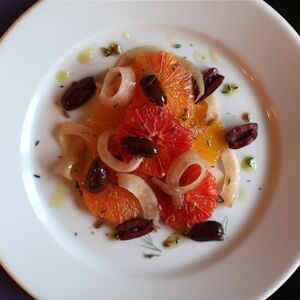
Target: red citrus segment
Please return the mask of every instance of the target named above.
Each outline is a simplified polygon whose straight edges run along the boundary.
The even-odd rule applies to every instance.
[[[177,229],[191,229],[193,226],[206,220],[212,215],[213,210],[217,205],[217,200],[218,196],[216,190],[216,181],[213,175],[209,172],[207,172],[205,178],[198,187],[184,195],[183,207],[177,208],[174,207],[171,197],[159,190],[157,192],[158,200],[161,207],[160,216],[165,223],[170,226]],[[199,173],[199,169],[193,167],[193,166],[189,168],[190,170],[190,174],[186,173],[181,177],[181,184],[185,185],[192,181],[191,178],[196,178]]]
[[[158,154],[155,154],[153,158],[144,158],[138,170],[142,173],[160,178],[166,175],[167,170],[174,159],[180,154],[190,149],[192,144],[192,136],[191,131],[183,127],[173,118],[171,114],[154,105],[148,104],[144,105],[128,110],[123,121],[119,127],[115,137],[117,144],[121,145],[122,138],[129,136],[141,136],[152,140],[158,148]],[[130,160],[132,156],[124,151],[126,149],[121,148],[123,159],[126,161]]]

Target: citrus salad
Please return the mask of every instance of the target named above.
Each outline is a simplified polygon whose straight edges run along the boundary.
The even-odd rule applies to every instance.
[[[221,224],[209,219],[218,205],[232,206],[239,189],[240,168],[234,150],[245,146],[254,141],[257,136],[257,123],[248,123],[226,131],[221,121],[214,92],[222,83],[224,78],[215,67],[201,72],[197,67],[187,60],[158,47],[140,47],[129,51],[121,56],[116,65],[107,71],[103,80],[96,80],[92,77],[87,77],[72,84],[62,96],[61,105],[65,111],[78,109],[96,93],[98,99],[96,108],[84,123],[65,122],[59,125],[58,140],[62,150],[62,155],[56,166],[56,171],[70,180],[76,181],[86,205],[91,214],[113,224],[119,239],[126,240],[142,236],[156,229],[160,221],[173,228],[182,231],[191,238],[198,241],[222,240],[224,231]]]

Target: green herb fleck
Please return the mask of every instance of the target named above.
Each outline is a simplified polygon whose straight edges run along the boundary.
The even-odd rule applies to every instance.
[[[141,247],[149,249],[154,251],[161,252],[162,250],[157,247],[154,243],[152,238],[150,234],[147,234],[143,239],[144,244],[142,245],[141,246]]]
[[[190,47],[193,47],[193,44],[189,44]]]
[[[40,178],[41,176],[37,174],[32,175],[36,178]]]
[[[242,119],[246,122],[251,122],[252,118],[252,115],[249,113],[245,113],[242,115]]]
[[[247,181],[248,183],[252,181],[248,179]]]
[[[238,85],[234,84],[226,84],[223,86],[222,93],[227,94],[231,94],[235,91],[239,90],[240,87]]]
[[[215,124],[216,120],[217,119],[212,119],[207,122],[207,126],[211,126]]]
[[[218,193],[218,197],[217,202],[220,203],[224,203],[225,201]]]
[[[181,48],[183,46],[181,44],[177,43],[173,46],[176,48]]]
[[[118,234],[116,233],[118,232],[114,232],[112,233],[106,233],[107,238],[111,240],[118,240],[119,238]]]
[[[41,141],[37,140],[36,139],[35,146],[39,146],[38,145],[40,142]]]
[[[185,107],[184,112],[181,116],[182,117],[180,117],[182,121],[187,121],[189,117],[188,114],[188,109],[186,108]]]
[[[156,254],[149,253],[149,254],[144,253],[143,255],[145,258],[152,259],[154,257],[160,257],[160,255]]]
[[[253,157],[246,157],[243,161],[243,166],[246,171],[255,170],[257,166],[257,162],[255,158]]]
[[[91,231],[90,234],[93,235],[94,235],[94,231]]]
[[[171,248],[179,245],[179,244],[182,240],[183,237],[182,233],[178,232],[176,232],[172,233],[163,243],[163,246],[166,248]]]
[[[104,56],[107,57],[111,55],[117,55],[121,54],[121,49],[120,45],[116,43],[113,43],[108,46],[110,47],[102,47],[101,50]]]
[[[62,85],[60,85],[60,88],[64,88],[64,86]]]
[[[100,220],[98,220],[93,223],[93,228],[97,229],[101,227],[103,224],[104,223]]]
[[[211,147],[212,143],[210,139],[207,139],[207,146],[210,147]]]

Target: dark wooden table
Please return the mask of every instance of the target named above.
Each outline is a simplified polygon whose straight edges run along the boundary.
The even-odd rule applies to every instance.
[[[35,0],[0,0],[0,38],[8,28],[17,18],[19,16],[32,5],[37,1]],[[6,272],[1,266],[0,269],[0,300],[32,300],[33,298],[20,288]],[[300,22],[298,6],[298,2],[293,0],[277,1],[268,0],[267,2],[285,18],[294,28],[299,34],[300,30]],[[276,292],[268,300],[288,299],[289,300],[300,299],[300,268],[299,268],[288,281]],[[259,277],[259,270],[257,270],[258,275]]]

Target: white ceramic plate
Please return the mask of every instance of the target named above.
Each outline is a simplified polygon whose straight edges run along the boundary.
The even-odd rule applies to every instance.
[[[15,279],[30,293],[41,299],[98,299],[102,297],[111,299],[255,299],[268,297],[289,277],[299,264],[300,259],[299,210],[299,158],[300,149],[298,125],[299,103],[298,83],[300,76],[300,48],[299,37],[281,17],[263,2],[234,2],[79,2],[41,2],[23,16],[0,44],[1,119],[1,171],[0,248],[1,262]],[[65,85],[84,76],[97,73],[115,63],[115,58],[104,58],[98,48],[108,45],[112,41],[118,41],[124,50],[147,44],[162,46],[188,58],[203,69],[215,65],[228,81],[240,84],[241,90],[229,97],[216,92],[226,127],[242,123],[241,113],[250,111],[259,125],[259,137],[253,144],[236,152],[240,161],[247,155],[256,156],[258,163],[257,171],[250,173],[242,172],[241,185],[243,191],[232,209],[218,208],[213,217],[221,222],[227,215],[229,221],[225,242],[197,243],[185,239],[180,247],[163,251],[160,256],[150,260],[143,257],[142,239],[125,242],[113,242],[106,239],[107,228],[91,229],[93,219],[70,193],[55,209],[50,198],[57,186],[58,179],[50,170],[60,152],[53,136],[54,125],[63,120],[53,103],[64,90],[55,79],[56,72],[63,68],[71,72]],[[86,47],[92,47],[93,59],[86,65],[78,63],[77,54]],[[170,231],[164,227],[157,233],[151,235],[159,247]],[[212,49],[219,55],[217,63],[209,54]],[[130,34],[129,40],[121,37],[126,31]],[[174,43],[181,43],[183,48],[175,49]],[[32,174],[39,174],[42,178],[35,178]],[[40,140],[39,146],[34,146],[36,140]],[[75,120],[81,117],[71,114]]]

